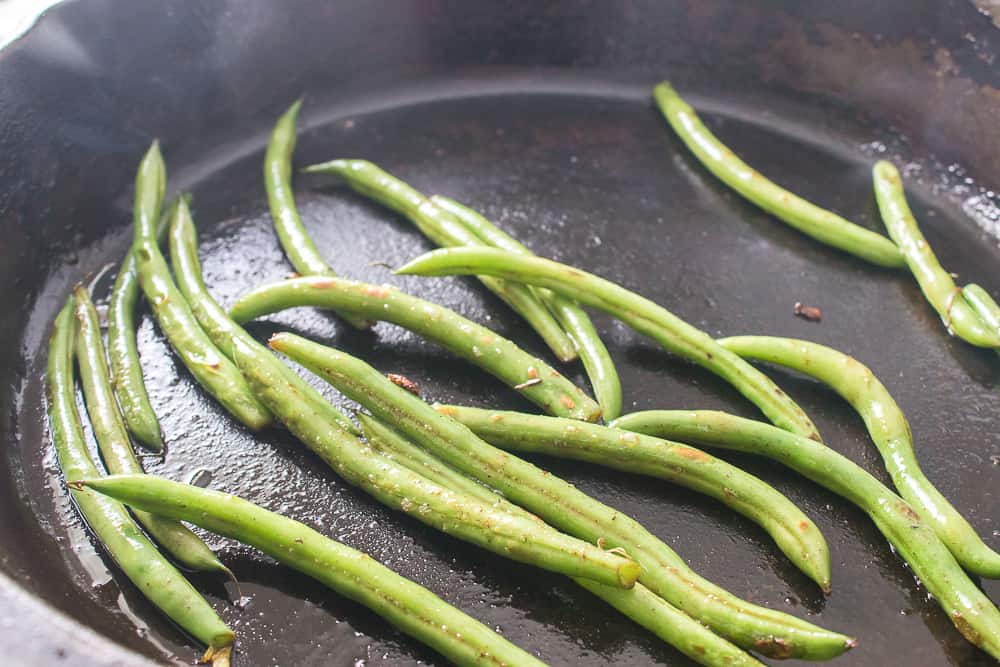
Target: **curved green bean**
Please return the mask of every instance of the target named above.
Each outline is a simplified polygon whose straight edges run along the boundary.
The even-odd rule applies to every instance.
[[[516,517],[456,494],[393,462],[325,418],[314,403],[324,400],[310,388],[305,397],[270,363],[260,364],[253,354],[244,356],[244,346],[238,340],[234,348],[239,365],[256,393],[292,433],[348,482],[363,489],[386,506],[399,510],[432,527],[511,559],[567,575],[584,577],[610,585],[630,588],[638,578],[640,567],[636,562],[553,530],[540,530],[537,522]]]
[[[118,271],[110,298],[108,314],[107,350],[110,362],[111,382],[126,425],[136,440],[146,448],[160,453],[164,448],[163,437],[158,419],[151,405],[145,385],[136,339],[135,311],[141,289],[139,284],[134,255],[130,248]],[[158,236],[166,229],[170,213],[176,205],[176,200],[167,209],[159,221]]]
[[[914,574],[948,614],[955,626],[968,640],[1000,660],[1000,612],[986,596],[968,577],[951,553],[916,510],[859,466],[822,444],[762,423],[714,411],[677,411],[655,410],[627,415],[612,423],[616,427],[662,437],[761,455],[783,464],[855,504],[870,516],[878,528],[911,567]]]
[[[587,496],[563,480],[481,440],[464,425],[436,411],[422,400],[383,377],[378,371],[358,359],[291,334],[281,332],[272,337],[269,345],[317,374],[429,452],[468,475],[500,491],[512,501],[537,515],[550,524],[586,541],[623,549],[643,567],[639,583],[739,646],[771,656],[822,659],[834,657],[853,646],[853,640],[777,611],[752,605],[697,576],[675,552],[631,518]],[[509,259],[517,256],[500,252]]]
[[[479,273],[502,276],[525,283],[545,287],[581,303],[604,311],[619,319],[640,333],[652,338],[666,349],[720,376],[752,402],[773,422],[782,428],[817,440],[821,439],[815,426],[800,407],[766,376],[738,356],[717,344],[711,336],[682,320],[661,306],[614,283],[578,269],[545,259],[513,254],[493,249],[475,248],[452,248],[424,254],[397,270],[398,274],[440,275]]]
[[[911,431],[905,416],[885,387],[868,368],[853,358],[829,347],[801,340],[759,336],[739,336],[719,340],[720,344],[745,358],[784,366],[816,379],[830,387],[849,403],[861,416],[900,495],[918,510],[963,567],[973,573],[990,578],[1000,578],[1000,554],[986,546],[971,526],[926,477],[920,467],[914,451]]]
[[[387,285],[379,286],[337,278],[312,278],[291,279],[257,288],[240,298],[229,311],[233,319],[242,322],[291,307],[308,306],[337,309],[371,319],[394,323],[436,343],[490,373],[551,414],[590,421],[601,418],[600,406],[575,385],[542,360],[529,354],[507,339],[447,308],[413,296]]]
[[[1000,333],[1000,307],[988,292],[977,284],[967,284],[962,289],[962,294],[964,299],[979,317],[983,324],[990,329]],[[996,351],[1000,355],[1000,348]]]
[[[539,454],[585,461],[620,470],[656,477],[714,498],[764,528],[787,557],[826,592],[830,592],[830,563],[827,543],[814,523],[788,499],[772,487],[750,474],[700,450],[682,444],[611,428],[551,417],[457,406],[436,406],[438,411],[460,422],[485,441],[504,450]]]
[[[340,176],[351,188],[409,219],[429,240],[442,247],[459,246],[480,246],[485,244],[451,215],[436,205],[415,189],[369,162],[362,160],[335,160],[310,166],[304,170],[311,173],[330,173]],[[521,316],[542,338],[559,360],[566,362],[576,359],[577,353],[572,341],[542,302],[524,285],[485,276],[478,276],[479,281]]]
[[[285,254],[297,272],[302,275],[336,276],[335,272],[325,261],[303,225],[296,206],[292,184],[292,158],[296,143],[296,124],[302,101],[300,98],[291,105],[276,123],[269,138],[263,167],[266,192],[275,230]],[[349,316],[343,318],[353,326],[360,329],[368,329],[368,322]]]
[[[849,253],[876,265],[893,268],[903,268],[904,261],[899,249],[887,238],[851,222],[829,210],[821,208],[777,185],[745,163],[715,137],[701,121],[692,107],[683,100],[668,82],[664,81],[655,87],[653,93],[656,104],[667,121],[686,146],[710,172],[747,200],[801,232],[823,243]]]
[[[143,470],[132,448],[125,425],[111,389],[104,345],[102,341],[98,314],[86,289],[79,285],[74,291],[76,324],[76,357],[87,410],[100,451],[106,467],[111,474],[142,474]],[[135,512],[135,517],[148,533],[182,565],[194,570],[223,572],[232,578],[232,573],[219,560],[207,545],[183,524],[143,512]]]
[[[123,572],[149,600],[189,634],[209,647],[204,659],[213,661],[215,667],[228,667],[234,635],[207,602],[160,553],[146,537],[121,504],[95,493],[71,488],[70,492],[79,511],[97,539]],[[87,449],[77,408],[73,374],[74,327],[74,300],[71,296],[55,319],[49,345],[46,379],[50,430],[60,467],[68,484],[84,479],[96,479],[99,473]]]
[[[948,272],[943,269],[920,230],[906,200],[901,177],[895,166],[886,161],[879,161],[873,168],[873,178],[876,197],[882,218],[890,235],[902,252],[907,264],[925,297],[938,313],[948,331],[969,343],[980,347],[1000,348],[1000,331],[987,327],[966,300],[961,297],[961,292]]]
[[[200,327],[183,295],[176,286],[156,241],[155,222],[159,216],[160,196],[157,184],[165,179],[165,169],[158,145],[154,143],[143,159],[136,178],[135,233],[133,248],[140,284],[160,328],[166,336],[171,346],[201,386],[217,400],[238,420],[252,430],[259,430],[270,424],[270,415],[250,391],[236,366],[218,350]]]
[[[586,311],[572,300],[542,288],[530,288],[542,302],[546,304],[572,341],[584,366],[601,409],[604,420],[609,421],[620,415],[622,400],[620,378],[609,354]],[[430,201],[447,212],[489,246],[519,254],[533,254],[525,246],[498,228],[479,213],[451,199],[435,194]]]
[[[245,346],[254,350],[257,355],[271,356],[269,350],[259,343],[231,318],[212,296],[204,282],[198,252],[197,232],[188,207],[183,201],[176,209],[170,223],[169,242],[173,272],[180,290],[187,301],[196,320],[211,340],[230,360],[234,359],[233,345],[237,339]],[[330,404],[327,415],[336,420],[347,432],[358,433],[357,428],[351,420]],[[302,392],[304,383],[300,376],[282,364],[277,365],[284,370],[285,378]]]
[[[700,664],[712,667],[760,667],[760,663],[743,651],[665,601],[640,583],[628,591],[576,578],[577,584],[604,600],[631,619]],[[441,486],[477,499],[483,503],[532,520],[541,521],[534,515],[506,500],[499,494],[434,457],[410,442],[389,426],[360,412],[358,417],[366,438],[370,444],[397,462],[430,479]]]
[[[340,594],[367,607],[402,631],[437,651],[457,665],[527,666],[544,667],[544,663],[509,642],[479,622],[452,606],[424,587],[403,577],[366,554],[328,538],[302,523],[262,508],[240,497],[144,475],[131,475],[77,481],[76,486],[90,489],[137,508],[193,523],[211,531],[256,547],[276,560],[313,578]]]

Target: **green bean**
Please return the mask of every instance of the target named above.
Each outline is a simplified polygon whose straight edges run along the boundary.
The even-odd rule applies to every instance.
[[[419,257],[396,271],[401,274],[436,275],[475,273],[501,275],[510,279],[547,288],[586,305],[600,309],[619,319],[640,333],[652,338],[666,349],[720,376],[752,402],[773,422],[781,428],[821,441],[815,426],[800,407],[766,376],[736,355],[717,344],[711,336],[687,323],[659,305],[616,284],[578,269],[545,259],[512,254],[493,249],[471,248],[453,248],[431,252]]]
[[[348,397],[366,407],[374,416],[393,425],[416,444],[470,476],[503,493],[508,499],[542,518],[551,525],[584,540],[623,549],[643,567],[639,581],[656,594],[743,648],[755,650],[769,656],[820,659],[835,657],[854,645],[852,640],[783,613],[753,605],[698,577],[674,551],[629,517],[585,495],[570,484],[529,463],[484,442],[462,424],[436,411],[417,397],[387,380],[375,369],[353,357],[285,332],[272,337],[269,345],[319,375]]]
[[[306,167],[305,171],[312,173],[332,173],[341,177],[352,189],[406,217],[432,242],[443,247],[473,245],[485,245],[477,236],[469,231],[451,215],[444,211],[415,189],[369,162],[362,160],[334,160],[329,162]],[[568,362],[577,358],[577,352],[572,342],[548,310],[526,286],[489,277],[478,277],[481,283],[517,312],[542,338],[560,361]]]
[[[292,158],[296,143],[296,124],[302,100],[300,99],[291,105],[275,124],[268,143],[264,164],[264,177],[267,196],[275,230],[284,251],[296,271],[302,275],[336,276],[335,272],[325,261],[303,225],[296,206],[292,184]],[[344,320],[359,329],[367,329],[370,323],[347,315]]]
[[[902,268],[905,263],[898,248],[887,238],[851,222],[829,210],[821,208],[777,185],[745,163],[715,137],[701,121],[692,107],[681,98],[669,83],[664,81],[656,86],[653,93],[658,108],[681,140],[702,164],[719,179],[747,200],[801,232],[821,242],[849,253],[876,265],[893,268]]]
[[[845,399],[861,416],[900,495],[918,510],[963,567],[973,573],[990,578],[1000,578],[1000,555],[986,546],[965,519],[930,482],[921,470],[914,451],[911,430],[903,413],[885,387],[868,368],[855,359],[836,350],[808,341],[759,336],[740,336],[722,339],[718,343],[743,357],[787,367],[823,382]]]
[[[101,544],[125,574],[148,599],[188,633],[209,647],[204,659],[213,661],[215,667],[227,667],[234,635],[212,608],[180,573],[167,561],[146,537],[121,504],[91,492],[71,488],[70,493],[85,521]],[[88,452],[77,407],[73,376],[74,332],[73,328],[74,300],[72,295],[56,317],[49,345],[46,378],[50,429],[59,464],[67,483],[99,477],[99,473]]]
[[[512,342],[442,306],[409,295],[391,286],[379,286],[337,278],[322,278],[313,277],[291,279],[257,288],[240,298],[229,312],[238,323],[290,307],[309,306],[337,309],[367,318],[394,323],[438,344],[490,373],[551,414],[590,421],[598,419],[601,415],[600,406],[575,385],[543,361],[522,350]]]
[[[969,343],[980,347],[1000,348],[1000,331],[988,328],[965,299],[961,298],[961,292],[948,272],[943,269],[920,230],[906,200],[901,178],[897,168],[887,161],[880,161],[873,167],[873,178],[876,197],[882,218],[891,237],[897,243],[905,258],[906,263],[919,285],[925,297],[938,313],[948,331]]]
[[[198,252],[197,232],[188,207],[182,203],[176,210],[170,225],[169,238],[172,268],[179,288],[189,305],[193,314],[201,327],[212,341],[230,360],[234,360],[233,343],[238,339],[247,347],[253,349],[256,354],[270,356],[269,350],[259,343],[231,318],[212,296],[204,282]],[[357,428],[351,420],[333,406],[329,405],[327,414],[349,432],[358,433]],[[282,364],[277,364],[283,371],[286,379],[301,391],[304,382],[300,376]]]
[[[630,588],[639,576],[640,566],[633,561],[553,530],[539,530],[537,522],[525,520],[465,498],[433,483],[428,479],[394,463],[336,425],[329,422],[315,406],[315,402],[324,400],[310,388],[305,400],[272,364],[261,364],[251,355],[244,357],[242,342],[237,342],[235,348],[238,364],[257,394],[291,432],[348,482],[363,489],[381,503],[399,510],[432,527],[512,559],[556,572],[593,579],[609,585]]]
[[[984,324],[989,328],[1000,333],[1000,307],[988,292],[976,284],[968,284],[962,288],[962,295],[965,300],[976,313]],[[996,352],[1000,355],[1000,348]]]
[[[140,284],[161,330],[166,336],[171,346],[201,386],[225,407],[233,416],[252,430],[259,430],[270,424],[270,415],[250,391],[235,365],[218,350],[200,327],[183,295],[176,286],[156,241],[155,222],[159,216],[160,198],[157,183],[165,178],[165,169],[158,145],[154,143],[143,159],[136,178],[135,233],[133,248]]]
[[[530,288],[542,302],[546,304],[572,341],[584,366],[601,409],[603,418],[608,422],[620,415],[622,398],[620,380],[613,362],[593,323],[582,307],[571,300],[544,288]],[[519,254],[532,254],[528,249],[512,237],[502,231],[479,213],[451,199],[438,195],[433,195],[431,201],[456,219],[489,246]]]
[[[700,664],[712,667],[759,666],[760,663],[686,614],[671,605],[642,585],[637,583],[631,590],[623,590],[576,578],[576,583],[607,602],[631,619]],[[431,479],[434,483],[477,499],[481,502],[513,514],[537,521],[541,520],[480,483],[468,477],[409,442],[389,426],[365,414],[357,414],[366,438],[371,445],[402,465]]]
[[[111,389],[104,347],[102,340],[98,314],[85,288],[78,286],[74,291],[77,324],[76,339],[76,357],[88,413],[104,464],[111,474],[141,474],[143,470],[132,448],[125,425]],[[194,570],[223,572],[232,578],[230,570],[222,564],[206,544],[183,524],[143,512],[136,512],[135,517],[148,533],[182,565]]]
[[[403,577],[366,554],[328,538],[302,523],[260,507],[240,497],[144,475],[130,475],[78,481],[77,486],[90,489],[135,507],[199,525],[208,530],[254,546],[276,560],[313,578],[340,594],[365,606],[405,633],[434,649],[457,665],[508,665],[544,667],[544,663],[509,642],[479,622],[444,601],[428,589]]]
[[[868,514],[881,532],[912,568],[913,573],[947,613],[956,627],[968,640],[1000,660],[1000,612],[969,578],[950,552],[916,510],[859,466],[822,444],[762,423],[714,411],[659,411],[636,412],[613,422],[616,427],[662,437],[761,455],[788,466],[809,479],[852,502]]]
[[[118,271],[110,299],[108,314],[108,352],[110,363],[112,385],[126,425],[136,440],[146,448],[156,452],[163,451],[164,442],[159,422],[150,402],[143,377],[136,339],[135,311],[141,289],[139,284],[134,257],[130,248]],[[159,222],[158,235],[166,230],[169,214],[176,205],[176,201],[171,203]]]
[[[656,477],[712,497],[764,528],[789,559],[826,592],[830,592],[830,566],[828,546],[816,525],[788,499],[763,481],[713,456],[689,446],[607,427],[556,418],[466,407],[435,405],[438,411],[460,422],[485,441],[504,450],[539,454],[585,461],[620,470]]]

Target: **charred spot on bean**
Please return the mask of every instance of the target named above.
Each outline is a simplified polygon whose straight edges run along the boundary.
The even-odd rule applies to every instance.
[[[400,374],[391,373],[387,373],[386,377],[394,384],[417,396],[420,396],[420,391],[418,385],[408,378]]]

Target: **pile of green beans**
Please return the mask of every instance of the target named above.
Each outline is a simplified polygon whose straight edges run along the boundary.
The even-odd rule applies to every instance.
[[[876,265],[892,268],[902,268],[905,262],[900,251],[892,241],[845,219],[830,211],[819,207],[777,185],[745,163],[715,137],[702,122],[692,107],[683,100],[669,83],[665,81],[655,87],[653,93],[656,104],[676,134],[706,168],[727,185],[750,202],[808,236],[849,253]]]
[[[511,341],[447,308],[407,294],[392,286],[380,286],[338,278],[311,278],[291,279],[257,288],[240,298],[230,309],[230,316],[240,323],[288,308],[306,306],[329,308],[369,319],[392,322],[434,342],[490,373],[550,414],[593,422],[601,417],[601,407],[579,388],[542,360],[523,351]]]
[[[271,416],[250,391],[238,370],[215,346],[200,327],[187,302],[173,280],[156,238],[156,222],[159,218],[166,172],[158,144],[154,142],[140,164],[136,180],[135,207],[135,232],[132,252],[136,260],[139,282],[160,328],[178,356],[200,385],[238,420],[252,430],[257,431],[270,424]]]
[[[180,290],[187,301],[196,320],[208,337],[230,360],[234,360],[233,347],[237,341],[261,358],[270,358],[270,352],[230,318],[210,293],[204,282],[198,252],[197,232],[190,211],[185,202],[176,207],[170,223],[169,242],[172,268]],[[348,417],[330,405],[326,411],[341,427],[351,432],[357,432],[355,425]],[[286,380],[295,386],[299,392],[304,391],[305,383],[294,371],[278,364]]]
[[[870,369],[851,357],[831,348],[801,340],[759,336],[738,336],[718,340],[720,344],[745,358],[784,366],[814,378],[826,384],[852,405],[862,418],[900,495],[915,508],[966,570],[983,577],[1000,578],[1000,555],[985,544],[964,518],[925,476],[916,458],[910,427],[902,411],[887,390]]]
[[[149,540],[120,503],[90,491],[72,487],[74,482],[97,479],[99,472],[88,452],[76,403],[73,372],[75,299],[71,296],[55,319],[49,345],[46,379],[50,430],[58,461],[77,508],[96,538],[122,571],[149,600],[186,632],[209,648],[202,660],[212,662],[214,667],[228,667],[234,634],[205,600]]]
[[[458,666],[477,666],[544,667],[544,663],[506,640],[478,621],[445,602],[431,591],[401,576],[364,553],[341,544],[294,520],[266,510],[239,497],[145,475],[129,475],[75,480],[71,486],[82,491],[88,489],[138,509],[179,521],[188,521],[211,531],[256,547],[276,560],[313,578],[342,595],[367,607],[402,631],[432,648]]]
[[[574,301],[545,289],[536,287],[530,289],[549,309],[572,341],[584,366],[601,409],[604,420],[608,422],[621,414],[621,384],[613,361],[587,313]],[[452,199],[435,194],[430,200],[457,220],[489,246],[518,254],[533,254],[523,244],[501,230],[478,212]]]
[[[614,283],[572,267],[542,258],[514,254],[490,248],[463,247],[437,250],[418,257],[396,271],[400,274],[433,276],[463,274],[480,274],[500,276],[526,284],[544,287],[584,304],[604,311],[658,342],[666,349],[720,376],[751,401],[777,426],[820,441],[818,430],[802,409],[771,380],[737,355],[719,345],[711,336],[682,320],[661,306]]]
[[[340,159],[305,167],[306,173],[330,173],[339,176],[354,190],[408,218],[431,241],[442,247],[461,246],[486,246],[484,242],[466,228],[453,216],[442,209],[417,190],[368,161]],[[542,338],[560,361],[571,361],[577,357],[577,352],[571,340],[543,303],[524,285],[488,277],[479,277],[481,283],[518,313]]]
[[[640,567],[633,561],[553,530],[539,531],[536,523],[512,517],[491,507],[468,501],[380,455],[326,416],[318,403],[327,403],[314,389],[294,386],[278,368],[282,363],[268,353],[270,361],[237,341],[234,350],[237,362],[254,391],[291,433],[325,461],[333,470],[350,483],[361,488],[388,507],[399,510],[432,527],[506,557],[571,576],[584,577],[610,585],[628,588],[638,579]]]
[[[698,663],[710,667],[741,667],[760,666],[759,662],[638,583],[629,591],[576,578],[576,583],[600,598]],[[413,444],[388,425],[360,412],[358,417],[369,444],[399,463],[445,487],[512,514],[539,521],[537,517],[511,502],[481,483],[467,476]]]
[[[873,168],[873,179],[876,197],[881,215],[889,234],[899,247],[910,270],[927,300],[939,314],[947,330],[972,345],[1000,350],[1000,308],[980,286],[972,285],[962,288],[956,286],[951,274],[944,270],[921,232],[906,199],[901,176],[895,166],[886,161],[880,161]]]
[[[696,575],[673,550],[628,516],[587,496],[566,482],[482,440],[462,424],[438,412],[417,397],[389,381],[371,366],[346,354],[285,332],[271,337],[270,346],[314,372],[383,421],[388,422],[427,451],[471,477],[476,478],[554,526],[587,541],[623,549],[643,567],[639,583],[740,647],[774,657],[797,657],[805,659],[827,659],[840,654],[854,645],[854,640],[780,612],[752,605]],[[500,251],[507,258],[517,257]]]
[[[270,136],[264,162],[264,182],[274,226],[282,247],[296,271],[301,275],[336,276],[335,272],[325,261],[305,229],[296,207],[291,179],[291,163],[296,143],[296,124],[301,105],[301,99],[293,103],[277,121]],[[370,323],[347,315],[344,319],[355,328],[366,329]]]
[[[656,477],[712,497],[763,527],[792,562],[826,592],[830,593],[830,563],[827,543],[814,523],[787,498],[765,482],[713,456],[690,446],[630,432],[565,419],[467,407],[435,405],[435,409],[463,424],[479,437],[497,447],[510,451],[541,454],[590,462],[620,470]]]
[[[853,503],[867,513],[878,528],[911,567],[914,573],[942,607],[962,635],[995,658],[1000,659],[1000,613],[990,600],[969,578],[952,554],[917,510],[853,462],[822,444],[762,423],[715,411],[681,411],[653,410],[625,415],[611,424],[615,427],[687,442],[761,455],[783,464]]]

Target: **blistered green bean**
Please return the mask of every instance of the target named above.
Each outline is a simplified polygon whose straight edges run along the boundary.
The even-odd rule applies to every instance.
[[[200,327],[183,295],[175,284],[156,240],[155,223],[159,216],[161,200],[158,183],[166,179],[165,169],[158,145],[154,143],[140,165],[136,180],[135,219],[135,237],[132,251],[136,259],[139,282],[160,328],[181,360],[201,386],[218,401],[238,420],[252,430],[259,430],[270,424],[270,415],[250,391],[238,369],[218,350]]]
[[[451,215],[440,208],[415,189],[371,163],[363,160],[335,160],[305,168],[307,172],[330,173],[340,176],[351,188],[406,217],[432,242],[443,247],[485,244]],[[578,357],[573,343],[546,307],[526,286],[485,276],[479,278],[480,282],[517,312],[541,337],[560,360],[570,361]]]
[[[525,283],[548,288],[583,304],[603,310],[658,342],[666,349],[720,376],[756,405],[775,424],[789,431],[820,440],[817,429],[801,408],[772,381],[751,365],[719,345],[706,333],[694,327],[659,305],[614,283],[578,269],[545,259],[513,254],[490,248],[449,248],[422,255],[398,270],[399,274],[442,275],[479,273],[502,276]]]
[[[590,462],[620,470],[656,477],[712,497],[764,528],[789,559],[827,593],[830,589],[830,563],[827,543],[814,523],[786,497],[759,479],[717,458],[690,446],[607,427],[550,417],[458,406],[435,406],[438,411],[462,423],[484,440],[504,450],[546,455]]]
[[[78,480],[77,486],[90,489],[137,508],[193,523],[211,531],[256,547],[276,560],[310,576],[338,593],[367,607],[402,631],[434,649],[457,665],[544,667],[544,663],[509,642],[479,622],[450,605],[427,589],[403,577],[366,554],[330,539],[301,523],[264,509],[239,497],[143,475]]]
[[[961,297],[961,291],[955,284],[950,274],[942,268],[931,248],[922,234],[906,200],[901,177],[895,166],[886,161],[880,161],[873,167],[873,178],[876,197],[881,215],[889,234],[899,247],[911,272],[917,281],[925,297],[938,313],[948,331],[969,343],[980,347],[1000,348],[1000,330],[988,328],[967,301]]]
[[[877,265],[893,268],[903,268],[904,261],[899,249],[887,238],[851,222],[829,210],[821,208],[777,185],[745,163],[715,137],[702,122],[692,107],[682,99],[668,82],[662,82],[654,88],[654,99],[664,117],[687,147],[709,171],[744,198],[801,232],[823,243],[837,248]]]
[[[79,286],[74,290],[76,323],[76,357],[87,410],[100,453],[107,469],[112,474],[142,474],[143,470],[132,448],[127,430],[110,386],[109,375],[98,315],[86,289]],[[134,516],[151,536],[182,565],[195,570],[223,572],[231,577],[231,572],[218,559],[205,543],[181,523],[139,511]]]
[[[698,663],[710,667],[759,667],[761,663],[638,583],[631,590],[624,590],[577,578],[575,582],[607,602],[622,613]],[[358,417],[368,442],[399,463],[427,477],[441,486],[477,499],[481,502],[513,514],[537,521],[541,520],[475,480],[467,476],[408,441],[391,427],[361,412]]]
[[[394,323],[438,344],[490,373],[551,414],[591,421],[601,417],[600,407],[579,388],[542,360],[529,354],[507,339],[445,307],[409,295],[391,286],[379,286],[337,278],[312,278],[291,279],[257,288],[240,298],[229,312],[236,321],[242,322],[291,307],[308,306],[337,309],[371,319]]]
[[[590,542],[623,549],[642,566],[640,582],[655,593],[738,645],[770,656],[824,659],[838,655],[853,646],[853,640],[783,613],[750,604],[697,576],[675,552],[629,517],[587,496],[565,481],[483,441],[462,424],[438,412],[417,397],[387,380],[375,369],[353,357],[285,332],[272,337],[269,345],[326,379],[345,395],[366,407],[374,416],[391,424],[416,444],[470,476],[503,493],[508,499],[540,517],[551,525]],[[500,252],[509,259],[517,256]]]
[[[301,221],[295,201],[292,183],[292,158],[296,143],[296,124],[301,105],[301,99],[293,103],[277,121],[270,136],[264,162],[264,181],[275,230],[286,256],[300,275],[336,276],[336,274],[323,258]],[[357,328],[368,328],[368,323],[353,317],[344,317],[348,322]]]
[[[915,454],[910,426],[903,413],[887,390],[870,369],[851,357],[831,348],[801,340],[759,336],[739,336],[719,340],[720,344],[744,358],[771,363],[790,368],[823,382],[845,399],[860,414],[900,495],[916,508],[965,569],[985,577],[1000,578],[1000,554],[987,547],[969,524],[927,478],[920,467]]]
[[[199,324],[211,340],[230,360],[234,359],[233,347],[237,339],[259,357],[271,357],[270,351],[259,343],[231,318],[210,293],[204,282],[198,252],[197,232],[188,207],[182,204],[178,206],[170,223],[169,242],[173,272],[179,287]],[[327,409],[328,416],[333,418],[346,430],[356,433],[357,429],[353,422],[330,404]],[[303,392],[304,382],[300,376],[282,364],[275,366],[283,370],[284,378]]]
[[[587,313],[574,301],[543,288],[533,287],[532,290],[541,301],[545,303],[573,342],[582,361],[601,409],[603,418],[608,422],[620,415],[622,398],[620,380],[612,359]],[[439,195],[433,195],[430,201],[446,211],[489,246],[515,253],[531,255],[530,250],[494,225],[482,215],[458,202]]]
[[[677,440],[761,455],[787,466],[853,503],[866,512],[883,534],[912,568],[913,573],[947,613],[956,627],[968,640],[1000,660],[1000,612],[986,596],[969,578],[948,549],[916,510],[863,469],[825,445],[762,423],[714,411],[677,411],[655,410],[627,415],[612,423],[616,427]]]
[[[275,363],[262,363],[254,356],[243,356],[243,344],[238,340],[234,348],[238,363],[254,390],[291,433],[319,456],[348,482],[363,489],[380,502],[439,530],[509,558],[568,575],[589,578],[606,584],[628,588],[635,584],[641,567],[633,561],[553,530],[540,530],[537,524],[467,499],[435,484],[364,445],[359,439],[325,418],[314,403],[324,400],[310,387],[304,396],[275,369]]]
[[[183,629],[209,648],[204,659],[213,661],[214,667],[228,666],[234,635],[212,608],[181,574],[169,563],[148,539],[121,504],[91,491],[76,489],[71,487],[70,492],[79,511],[99,542],[125,574],[148,599]],[[59,464],[67,483],[100,477],[87,449],[77,408],[73,375],[74,326],[74,300],[71,296],[56,318],[49,344],[46,381],[47,387],[49,425]]]

